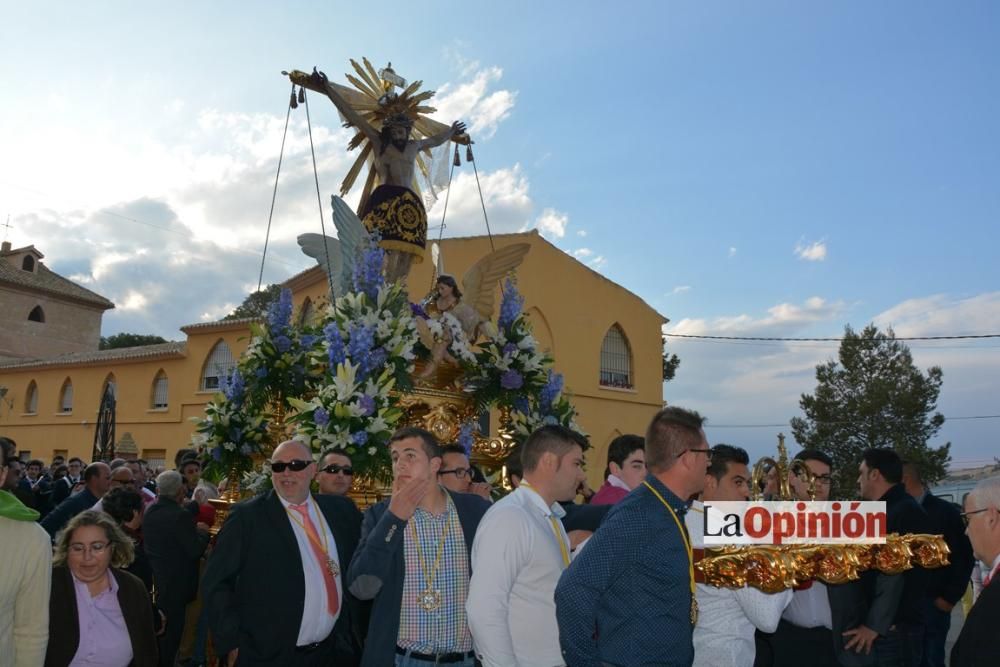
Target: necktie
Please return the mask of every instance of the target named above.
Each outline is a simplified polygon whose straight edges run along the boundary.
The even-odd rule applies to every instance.
[[[986,588],[990,583],[991,582],[994,571],[991,570],[989,573],[987,573],[983,580],[983,588]]]
[[[336,614],[339,608],[339,603],[336,584],[328,555],[320,542],[319,536],[309,514],[308,503],[301,505],[290,505],[290,507],[302,516],[302,525],[307,535],[310,546],[323,574],[327,595],[328,611],[332,614]]]

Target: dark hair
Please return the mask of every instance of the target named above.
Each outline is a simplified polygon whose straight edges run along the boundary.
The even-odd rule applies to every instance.
[[[701,431],[705,418],[694,411],[672,406],[668,406],[660,410],[653,418],[647,430],[645,441],[646,468],[654,472],[661,472],[669,469],[686,450],[699,447],[703,440]]]
[[[44,464],[41,460],[37,459],[32,459],[25,463],[26,467],[37,466],[40,468],[44,468]]]
[[[449,453],[456,454],[460,454],[464,456],[468,457],[469,455],[465,448],[460,445],[456,444],[446,444],[439,447],[442,456]]]
[[[392,141],[390,131],[394,124],[384,123],[379,132],[380,141],[381,147],[380,145],[379,155],[382,155]],[[410,126],[405,126],[407,134],[407,141],[412,133],[412,125]]]
[[[398,429],[390,438],[388,444],[390,447],[393,443],[410,438],[416,438],[420,439],[424,450],[429,459],[442,457],[442,450],[435,436],[430,432],[424,429],[410,426]]]
[[[832,469],[833,467],[833,461],[831,457],[822,451],[815,449],[804,449],[795,455],[793,460],[798,460],[807,461],[814,460],[825,464]]]
[[[512,476],[516,476],[519,478],[523,478],[523,468],[521,460],[521,456],[520,447],[515,447],[507,457],[505,461],[506,471],[508,479]]]
[[[560,459],[576,445],[586,452],[590,444],[584,436],[568,428],[557,425],[545,425],[535,430],[528,438],[521,449],[521,463],[524,471],[528,472],[535,471],[544,453],[553,453]]]
[[[902,462],[898,454],[890,448],[870,448],[865,450],[862,457],[869,470],[878,470],[884,479],[891,484],[896,484],[902,481]]]
[[[605,477],[610,474],[610,463],[614,462],[621,468],[624,464],[625,460],[635,451],[644,449],[645,442],[642,436],[631,434],[626,434],[617,437],[609,445],[607,456],[607,466],[605,472]]]
[[[193,456],[188,456],[183,459],[178,467],[178,471],[183,471],[185,467],[191,464],[196,464],[200,470],[202,466],[200,461],[197,457]]]
[[[76,462],[78,463],[82,466],[84,462],[81,458],[77,457],[72,457],[67,461],[67,465]]]
[[[922,468],[917,462],[909,461],[903,461],[902,466],[904,473],[908,473],[912,477],[921,485],[926,485]]]
[[[710,462],[705,474],[711,474],[718,482],[727,474],[729,465],[731,463],[749,464],[749,457],[747,452],[742,448],[722,443],[711,447]]]
[[[179,449],[174,458],[175,468],[180,469],[182,465],[184,459],[196,455],[195,449],[183,448]]]
[[[51,473],[54,480],[60,479],[68,474],[68,466],[65,464],[58,464],[52,469]]]
[[[100,474],[100,465],[108,465],[101,462],[94,462],[89,465],[84,469],[83,476],[83,481],[86,483]]]
[[[448,285],[452,289],[454,297],[457,299],[462,299],[462,293],[458,286],[457,282],[454,277],[448,274],[440,274],[435,281],[435,285],[442,283]]]
[[[111,490],[103,497],[101,503],[103,511],[109,515],[120,525],[132,520],[135,512],[143,513],[143,499],[137,490],[120,487]]]
[[[324,461],[328,455],[332,454],[336,454],[345,458],[349,461],[352,461],[351,457],[344,450],[335,448],[331,448],[322,453],[322,454],[319,458],[320,463]]]
[[[0,464],[7,465],[9,461],[16,458],[16,445],[12,439],[0,436],[0,460]]]

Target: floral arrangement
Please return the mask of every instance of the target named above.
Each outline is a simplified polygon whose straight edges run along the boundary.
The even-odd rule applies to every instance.
[[[237,367],[228,378],[222,378],[220,382],[220,393],[205,407],[206,417],[198,421],[193,443],[206,453],[205,472],[209,478],[221,478],[233,470],[241,473],[249,471],[253,466],[253,457],[262,455],[262,448],[266,440],[268,423],[265,415],[249,408],[247,387],[241,371]]]
[[[381,271],[384,252],[377,244],[377,238],[369,237],[353,272],[353,291],[338,298],[327,311],[322,326],[322,340],[311,353],[311,367],[324,369],[315,386],[315,394],[307,399],[290,398],[289,403],[297,412],[289,421],[295,425],[297,438],[309,444],[314,451],[342,450],[351,458],[355,468],[371,476],[380,476],[390,467],[386,443],[402,417],[397,390],[410,389],[417,336],[412,310],[404,288],[397,284],[385,285]]]

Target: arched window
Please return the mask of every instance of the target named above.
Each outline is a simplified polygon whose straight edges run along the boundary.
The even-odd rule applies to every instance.
[[[633,388],[633,377],[631,373],[631,349],[623,331],[618,324],[614,324],[607,332],[602,343],[600,358],[600,385],[619,388]]]
[[[29,384],[25,396],[25,408],[24,406],[25,413],[32,414],[37,413],[38,395],[37,383],[33,380]]]
[[[30,255],[28,255],[23,258],[22,263],[22,269],[26,271],[33,272],[35,267],[35,259]]]
[[[151,407],[154,409],[166,409],[168,406],[168,380],[164,371],[160,370],[155,377],[153,382]]]
[[[71,380],[67,378],[62,387],[60,394],[60,412],[69,413],[73,411],[73,388]]]
[[[235,365],[230,349],[224,340],[219,340],[209,353],[202,373],[201,390],[215,390],[220,388],[220,378],[228,377]]]
[[[31,311],[28,316],[28,320],[31,321],[43,323],[45,322],[45,317],[44,312],[40,305],[36,305]]]
[[[109,373],[106,377],[102,386],[100,397],[102,401],[106,390],[110,388],[111,394],[117,401],[117,388],[115,375],[113,373]]]
[[[309,297],[306,297],[300,309],[299,322],[299,326],[307,325],[313,317],[315,313],[315,308],[312,301]]]

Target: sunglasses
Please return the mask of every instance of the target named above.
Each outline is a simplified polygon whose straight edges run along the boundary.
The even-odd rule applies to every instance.
[[[350,466],[344,466],[336,464],[331,464],[321,469],[321,471],[326,473],[333,474],[340,472],[347,476],[353,476],[353,468]]]
[[[289,462],[277,461],[271,463],[271,468],[274,473],[281,473],[288,469],[294,472],[301,472],[314,462],[295,459]]]

